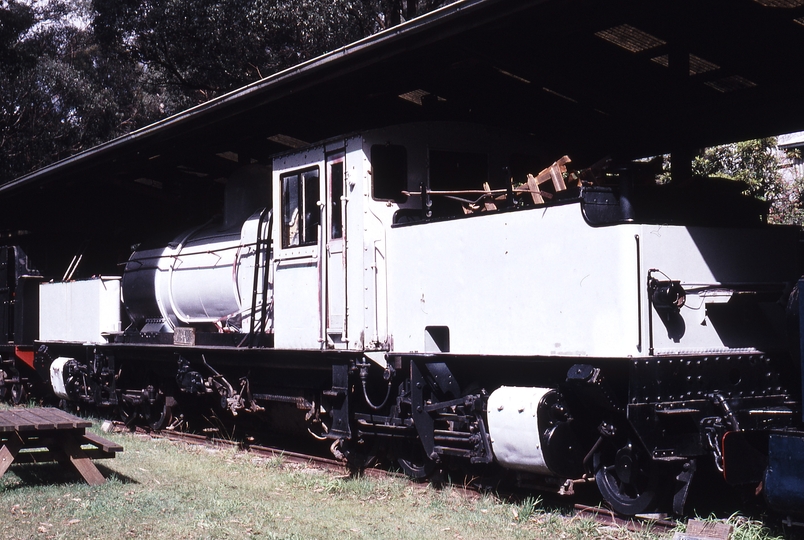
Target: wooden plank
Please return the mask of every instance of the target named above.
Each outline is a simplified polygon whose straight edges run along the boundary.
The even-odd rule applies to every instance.
[[[539,188],[539,184],[536,177],[531,174],[527,174],[527,180],[528,190],[530,191],[534,204],[543,204],[544,200],[541,195]]]
[[[11,420],[6,414],[6,410],[0,413],[0,432],[12,432],[16,430],[14,423]]]
[[[22,411],[9,410],[5,413],[10,421],[13,423],[17,432],[29,430],[33,430],[35,426],[33,422],[31,422],[30,417]]]
[[[13,451],[7,445],[3,445],[0,449],[0,476],[4,475],[15,459],[15,455]]]
[[[57,428],[56,424],[48,419],[42,417],[36,409],[28,409],[21,412],[21,416],[25,417],[27,421],[34,425],[33,429],[38,430],[53,430]]]
[[[55,408],[26,408],[0,412],[0,432],[42,430],[80,428],[91,427],[92,423],[74,416]]]
[[[59,429],[78,428],[87,428],[92,426],[92,422],[78,417],[56,408],[45,408],[41,409],[38,409],[38,413],[49,422],[56,424]]]
[[[563,178],[563,174],[562,167],[554,163],[549,169],[552,180],[554,187],[557,192],[566,190],[566,186]]]
[[[108,452],[98,448],[92,448],[90,449],[84,449],[83,452],[91,459],[112,459],[116,457],[116,452]]]
[[[76,438],[70,435],[66,435],[61,438],[61,445],[65,452],[70,462],[89,485],[102,485],[106,480],[87,455],[81,448]]]
[[[489,183],[484,181],[483,186],[484,191],[489,194],[484,200],[485,211],[492,211],[497,210],[497,206],[493,198]]]
[[[30,451],[27,449],[23,449],[16,455],[15,463],[22,464],[49,463],[47,462],[58,461],[54,456],[53,453],[47,450],[34,450]]]
[[[9,437],[0,449],[0,477],[4,474],[10,466],[15,460],[17,455],[22,447],[23,443],[16,433],[11,437]]]
[[[725,540],[729,538],[733,531],[733,526],[725,522],[708,522],[692,519],[687,522],[686,535],[702,538]]]
[[[56,462],[65,462],[67,459],[64,452],[58,449],[44,449],[46,450],[24,451],[20,451],[17,455],[14,461],[15,464],[32,464]],[[116,454],[96,448],[91,449],[82,449],[87,458],[92,459],[113,459]]]
[[[565,182],[563,178],[563,173],[566,172],[566,164],[571,161],[568,156],[564,156],[541,171],[536,177],[536,181],[539,185],[551,179],[555,192],[563,191],[567,189]]]
[[[77,417],[59,409],[47,407],[49,408],[32,408],[16,411],[17,417],[23,419],[35,429],[61,429],[84,428],[91,427],[92,422]]]
[[[58,444],[58,437],[65,431],[33,432],[37,434],[33,436],[21,436],[23,449],[32,449],[49,447],[55,444]]]
[[[92,433],[84,433],[83,438],[84,442],[91,444],[101,449],[105,452],[113,453],[117,452],[121,452],[124,450],[122,446],[99,436]]]
[[[68,419],[65,419],[51,412],[58,409],[38,409],[31,411],[32,416],[36,417],[40,422],[37,426],[37,430],[46,430],[53,429],[57,430],[66,429],[70,429],[75,427],[74,423]]]

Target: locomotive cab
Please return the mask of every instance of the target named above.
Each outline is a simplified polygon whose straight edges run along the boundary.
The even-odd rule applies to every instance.
[[[328,142],[276,157],[273,162],[274,210],[278,225],[274,231],[275,341],[278,348],[305,349],[333,349],[393,351],[394,331],[390,328],[389,245],[395,223],[419,221],[428,217],[420,196],[424,191],[459,190],[482,190],[491,178],[490,171],[499,171],[494,181],[505,182],[510,155],[533,152],[534,142],[478,126],[449,124],[413,124],[372,131]],[[441,217],[464,215],[459,196],[435,207]],[[406,271],[407,263],[399,259],[400,271]]]

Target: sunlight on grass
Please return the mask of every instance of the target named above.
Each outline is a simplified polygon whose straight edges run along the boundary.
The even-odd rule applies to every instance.
[[[545,507],[541,498],[531,497],[508,503],[488,494],[467,497],[462,490],[448,484],[440,489],[394,477],[349,477],[277,457],[265,458],[227,448],[210,448],[133,435],[103,434],[126,448],[113,460],[97,461],[108,482],[98,487],[89,487],[54,465],[14,466],[0,481],[0,537],[5,539],[40,538],[151,538],[162,539],[231,538],[302,539],[319,538],[471,539],[594,538],[631,539],[661,538],[649,532],[639,533],[604,527],[588,519],[575,518]],[[756,524],[735,523],[735,540],[767,540],[771,537],[743,535],[742,529],[758,530]]]

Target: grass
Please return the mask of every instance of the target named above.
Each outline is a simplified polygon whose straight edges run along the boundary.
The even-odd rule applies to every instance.
[[[54,464],[14,466],[0,480],[0,537],[6,539],[122,539],[126,538],[203,539],[252,538],[271,539],[429,539],[495,539],[544,538],[571,539],[602,538],[627,540],[661,538],[649,531],[641,533],[606,527],[587,519],[576,518],[546,507],[540,498],[528,497],[511,503],[490,495],[466,497],[461,490],[448,485],[439,489],[398,478],[349,478],[281,458],[263,458],[228,448],[215,449],[128,434],[102,434],[126,448],[113,460],[96,461],[109,481],[98,487],[87,486],[75,475]],[[769,540],[772,536],[754,523],[742,523],[734,516],[735,540]]]

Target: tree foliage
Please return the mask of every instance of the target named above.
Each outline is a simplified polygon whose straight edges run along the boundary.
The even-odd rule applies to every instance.
[[[447,3],[443,0],[38,0],[0,0],[0,153],[0,183],[192,106]]]
[[[147,83],[152,88],[166,88],[187,105],[208,99],[367,35],[373,30],[376,11],[371,0],[333,0],[325,2],[310,0],[166,0],[162,1],[112,0],[94,0],[95,14],[93,27],[101,45],[110,53],[147,66]]]
[[[75,6],[55,0],[36,8],[12,0],[2,4],[1,14],[3,47],[0,58],[0,150],[5,158],[0,162],[0,176],[6,180],[70,155],[158,118],[161,112],[152,95],[140,89],[138,84],[144,67],[104,55],[90,30],[77,19]]]
[[[693,173],[705,176],[720,176],[743,182],[748,186],[747,193],[770,203],[769,222],[804,225],[804,179],[795,176],[785,177],[782,173],[787,164],[788,157],[777,149],[777,141],[775,137],[770,137],[717,146],[704,149],[693,160]]]

